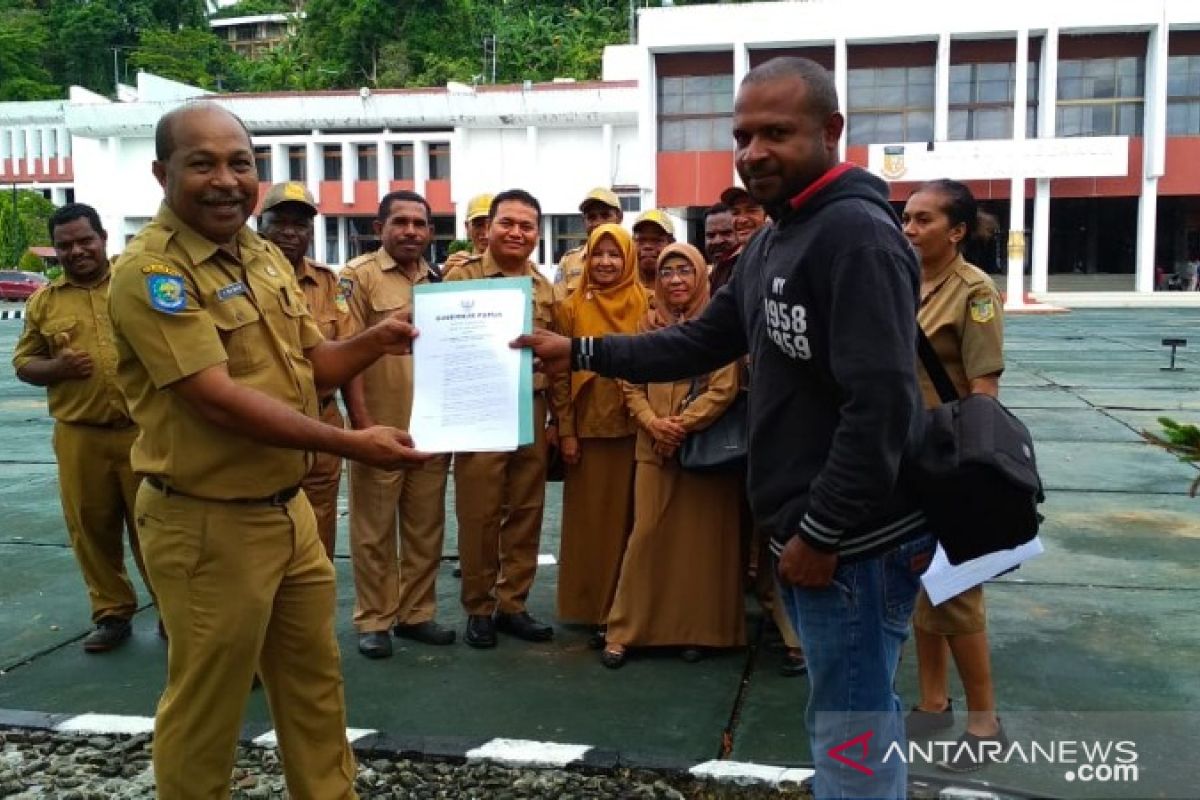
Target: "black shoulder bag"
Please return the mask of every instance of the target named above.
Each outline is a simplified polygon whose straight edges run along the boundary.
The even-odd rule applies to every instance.
[[[1036,507],[1044,500],[1043,486],[1037,468],[1032,437],[1025,425],[996,399],[986,394],[969,394],[961,399],[926,335],[918,328],[918,350],[921,362],[937,390],[942,405],[926,412],[926,432],[913,468],[914,483],[932,531],[939,540],[952,565],[993,552],[1014,548],[1035,538],[1042,518]]]
[[[738,472],[746,470],[748,446],[748,391],[739,390],[734,399],[718,419],[704,429],[690,433],[686,436],[679,450],[680,467],[695,472]],[[696,399],[704,390],[697,379],[693,379],[684,408]]]

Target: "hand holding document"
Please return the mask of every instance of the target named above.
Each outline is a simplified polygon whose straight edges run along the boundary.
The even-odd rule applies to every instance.
[[[414,343],[414,397],[409,431],[420,450],[433,453],[454,452],[510,451],[533,441],[532,380],[532,352],[510,348],[509,342],[532,329],[532,280],[528,278],[497,278],[415,286],[413,323],[422,334]]]

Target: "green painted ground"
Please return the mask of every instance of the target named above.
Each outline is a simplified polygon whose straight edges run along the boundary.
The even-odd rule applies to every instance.
[[[1113,310],[1009,320],[1008,369],[1001,395],[1033,429],[1048,494],[1044,535],[1046,555],[990,586],[988,596],[997,698],[1011,734],[1039,738],[1136,737],[1141,775],[1136,787],[1064,781],[1062,765],[991,767],[979,777],[1007,786],[1072,797],[1194,796],[1189,754],[1200,741],[1200,501],[1184,494],[1196,470],[1142,443],[1136,434],[1163,414],[1200,422],[1200,312],[1180,310]],[[617,673],[602,669],[578,629],[561,628],[553,645],[531,645],[504,638],[496,651],[400,645],[393,659],[374,663],[358,657],[349,621],[352,597],[348,559],[339,558],[339,618],[352,726],[385,729],[399,736],[488,738],[502,736],[577,743],[683,760],[716,758],[728,740],[732,759],[790,765],[809,760],[802,722],[806,682],[777,676],[778,655],[759,646],[690,665],[668,655],[639,658]],[[0,389],[0,707],[60,712],[100,712],[151,715],[161,685],[166,651],[156,636],[153,609],[138,614],[134,642],[111,655],[89,658],[77,644],[88,628],[86,601],[60,522],[49,425],[40,392],[20,384],[4,368]],[[440,618],[461,629],[463,620],[448,559],[439,580]],[[530,606],[535,615],[552,619],[555,566],[542,566]],[[1171,335],[1196,337],[1179,355],[1182,372],[1163,372],[1168,359],[1158,340]],[[558,487],[552,489],[542,553],[557,552]],[[909,649],[898,682],[907,704],[914,700],[915,661]],[[10,354],[20,323],[0,322],[0,351]],[[263,699],[255,696],[248,703],[248,720],[267,722]],[[451,513],[446,553],[454,556],[454,527]],[[961,687],[953,688],[957,706],[963,706]],[[343,516],[341,552],[348,552]]]

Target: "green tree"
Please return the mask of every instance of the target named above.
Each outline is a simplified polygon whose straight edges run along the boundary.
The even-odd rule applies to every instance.
[[[49,72],[43,65],[44,53],[50,36],[44,18],[31,2],[0,3],[0,101],[11,100],[32,100],[49,99],[59,96],[60,92]]]
[[[323,74],[330,75],[330,85],[346,87],[358,85],[379,86],[380,61],[385,45],[400,40],[401,5],[414,5],[411,1],[403,4],[394,0],[310,0],[305,7],[305,17],[301,30],[303,50],[314,58]],[[433,7],[441,4],[433,0],[420,5]]]
[[[152,28],[141,32],[139,44],[130,56],[130,64],[139,69],[167,78],[206,88],[226,88],[223,81],[237,74],[234,55],[225,43],[209,31],[187,28],[176,31]]]
[[[55,209],[54,205],[39,192],[27,190],[4,192],[0,198],[0,264],[7,268],[16,268],[20,266],[29,246],[49,245],[50,241],[47,226],[50,217]]]

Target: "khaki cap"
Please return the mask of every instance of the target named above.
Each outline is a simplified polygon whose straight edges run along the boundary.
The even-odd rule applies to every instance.
[[[490,194],[481,194],[473,197],[468,201],[466,219],[468,223],[480,217],[486,217],[490,215],[490,208],[492,204],[494,195]]]
[[[320,212],[313,197],[304,184],[293,181],[272,185],[263,198],[260,214],[283,203],[297,203],[310,209],[315,214]]]
[[[597,202],[620,211],[621,207],[619,199],[616,194],[609,189],[602,187],[597,187],[589,192],[579,206],[581,213],[589,203]]]
[[[650,209],[640,214],[635,221],[632,227],[635,232],[642,223],[649,223],[654,224],[661,228],[668,236],[674,237],[675,233],[673,224],[669,217],[662,211],[658,209]]]

